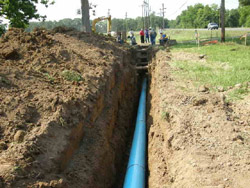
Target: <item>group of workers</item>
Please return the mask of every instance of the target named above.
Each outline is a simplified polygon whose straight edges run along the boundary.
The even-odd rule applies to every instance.
[[[148,28],[150,29],[144,29],[146,30],[141,29],[139,33],[140,37],[141,43],[149,43],[149,42],[153,45],[155,45],[156,41],[157,33],[155,30],[150,27]],[[164,45],[168,40],[168,39],[167,35],[162,32],[162,30],[160,30],[160,40],[159,38],[160,45]],[[130,39],[131,43],[131,45],[136,45],[137,43],[136,44],[136,39],[134,35],[134,33],[131,29],[129,32],[129,34],[128,38]]]

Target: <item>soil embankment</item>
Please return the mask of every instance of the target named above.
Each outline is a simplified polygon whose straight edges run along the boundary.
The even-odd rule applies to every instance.
[[[111,187],[115,181],[116,176],[123,162],[123,153],[126,147],[126,141],[133,117],[136,97],[136,74],[130,64],[131,55],[126,48],[122,47],[110,38],[96,35],[91,35],[64,28],[60,28],[52,32],[38,30],[31,33],[26,33],[21,30],[14,29],[5,34],[0,41],[0,168],[0,187],[83,187]]]
[[[207,87],[199,91],[193,86],[191,81],[182,79],[174,74],[177,70],[171,67],[171,54],[161,51],[157,53],[151,65],[151,79],[148,103],[151,107],[149,112],[148,121],[149,130],[148,143],[149,187],[156,188],[165,188],[169,187],[176,188],[248,188],[250,184],[250,111],[249,97],[237,103],[228,103],[225,99],[225,95],[211,91]]]

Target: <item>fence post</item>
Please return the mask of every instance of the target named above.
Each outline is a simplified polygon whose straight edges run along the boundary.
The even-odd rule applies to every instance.
[[[246,34],[245,39],[245,46],[247,46],[247,38],[248,34]]]

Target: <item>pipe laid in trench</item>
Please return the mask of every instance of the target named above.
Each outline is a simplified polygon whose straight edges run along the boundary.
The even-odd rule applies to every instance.
[[[123,188],[143,188],[145,187],[145,183],[146,155],[146,98],[147,82],[147,78],[144,78],[143,81],[141,94],[139,104],[137,115],[136,125],[133,139],[131,151],[130,152],[129,161],[126,174],[124,183]]]

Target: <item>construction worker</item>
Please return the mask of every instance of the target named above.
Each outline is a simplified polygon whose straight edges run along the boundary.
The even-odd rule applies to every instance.
[[[146,43],[147,43],[151,42],[149,40],[149,31],[146,27],[145,32],[145,39]]]
[[[155,41],[157,34],[154,30],[154,28],[153,30],[150,26],[149,30],[150,40],[152,45],[155,45]]]
[[[130,29],[128,38],[130,39],[131,43],[131,45],[136,45],[137,43],[136,44],[136,39],[134,35],[134,33],[132,29]]]
[[[130,29],[128,36],[133,37],[134,35],[134,33],[132,29]]]
[[[168,39],[168,36],[166,34],[162,33],[161,32],[161,36],[159,40],[161,46],[162,44],[163,46],[167,43]]]
[[[139,34],[140,34],[141,43],[144,43],[144,37],[145,33],[144,35],[144,31],[145,30],[141,29]]]

